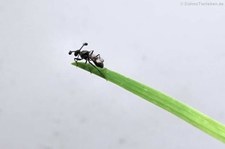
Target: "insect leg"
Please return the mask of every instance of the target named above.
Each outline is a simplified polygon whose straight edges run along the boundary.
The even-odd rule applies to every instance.
[[[98,54],[94,57],[97,59],[101,60],[103,63],[104,61],[100,56],[100,54]]]
[[[90,51],[89,52],[89,57],[91,60],[92,56],[92,55],[94,51],[94,50]]]
[[[74,62],[75,61],[83,60],[81,58],[74,58]]]
[[[89,60],[88,59],[89,64],[91,64],[94,68],[98,70],[98,71],[103,77],[104,79],[105,77],[99,69]]]
[[[93,49],[91,52],[90,50],[90,55],[92,55],[94,51]]]
[[[77,61],[83,60],[80,58],[74,58],[75,63],[77,64]]]

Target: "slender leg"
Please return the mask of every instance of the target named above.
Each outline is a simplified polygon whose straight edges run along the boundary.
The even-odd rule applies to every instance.
[[[100,55],[98,54],[93,58],[96,59],[100,58]]]
[[[91,56],[93,54],[94,50],[90,51],[89,55]]]
[[[77,61],[83,60],[80,58],[74,58],[74,60],[77,66]]]
[[[80,58],[74,58],[74,61],[79,61],[83,59]]]
[[[98,71],[103,77],[104,79],[105,77],[97,67],[89,60],[88,59],[89,64],[91,64],[94,68],[98,70]]]
[[[83,44],[79,50],[80,50],[86,45]]]
[[[100,54],[98,54],[94,57],[97,59],[99,59],[104,62],[104,61],[100,56]]]

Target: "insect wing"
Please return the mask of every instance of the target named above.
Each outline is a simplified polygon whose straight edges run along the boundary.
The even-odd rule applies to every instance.
[[[99,56],[96,60],[97,63],[103,63],[104,61],[105,60],[100,57]]]

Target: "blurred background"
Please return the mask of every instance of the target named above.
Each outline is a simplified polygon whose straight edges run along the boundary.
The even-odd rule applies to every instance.
[[[73,61],[73,56],[68,55],[68,51],[78,49],[84,41],[90,43],[86,50],[95,50],[96,54],[100,53],[105,62],[105,67],[128,76],[165,93],[195,108],[225,124],[225,29],[225,5],[206,5],[200,4],[196,1],[176,1],[118,0],[111,1],[97,0],[66,0],[62,1],[56,0],[51,1],[37,0],[28,1],[24,0],[9,0],[0,2],[0,149],[7,149],[107,149],[147,149],[151,148],[166,149],[183,148],[181,149],[200,148],[209,149],[213,148],[220,149],[224,148],[224,144],[211,137],[171,114],[109,82],[84,71],[71,65]],[[190,2],[195,2],[199,5],[187,4]],[[224,2],[212,0],[211,2]]]

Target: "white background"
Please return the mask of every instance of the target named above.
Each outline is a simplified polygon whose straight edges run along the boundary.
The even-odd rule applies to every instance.
[[[225,124],[225,28],[225,6],[182,6],[181,1],[115,0],[111,1],[95,0],[66,0],[62,1],[26,0],[1,0],[0,7],[0,149],[118,149],[147,149],[151,148],[164,149],[173,149],[177,148],[188,149],[192,148],[217,149],[224,149],[224,144],[211,137],[171,114],[113,84],[69,64],[73,61],[73,56],[67,55],[70,49],[78,49],[84,41],[89,43],[88,50],[95,50],[96,54],[100,53],[105,60],[105,67],[128,76],[178,99]]]

